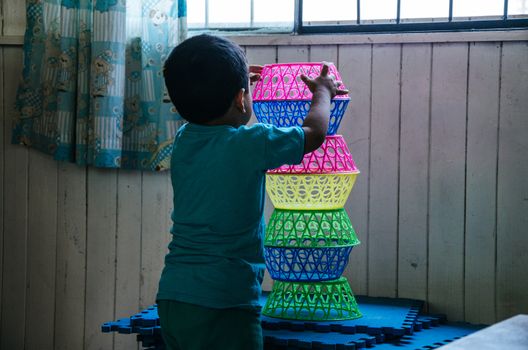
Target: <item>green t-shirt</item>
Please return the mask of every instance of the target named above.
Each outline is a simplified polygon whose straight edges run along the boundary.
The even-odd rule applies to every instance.
[[[286,164],[296,164],[302,161],[304,150],[304,133],[301,127],[281,128],[260,124],[236,128],[227,125],[215,126],[205,126],[189,123],[179,129],[175,138],[171,162],[171,174],[174,197],[172,237],[159,285],[157,300],[175,300],[212,308],[257,307],[264,270],[263,243],[265,228],[263,213],[265,193],[265,171]]]

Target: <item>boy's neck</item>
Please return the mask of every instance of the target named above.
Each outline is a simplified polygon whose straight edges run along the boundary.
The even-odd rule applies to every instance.
[[[232,113],[231,108],[228,112],[221,117],[210,121],[206,123],[203,124],[209,126],[228,125],[237,128],[241,126],[246,124],[247,122],[248,121],[244,122],[243,117],[235,113]]]

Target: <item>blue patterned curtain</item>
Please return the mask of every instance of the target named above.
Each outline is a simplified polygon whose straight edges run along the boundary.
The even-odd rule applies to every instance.
[[[168,167],[167,155],[176,131],[182,121],[169,99],[163,80],[162,66],[171,49],[186,37],[186,0],[32,0],[27,2],[27,27],[24,46],[24,70],[17,97],[17,111],[12,142],[30,146],[52,155],[57,160],[64,160],[99,167],[145,169],[163,169]]]

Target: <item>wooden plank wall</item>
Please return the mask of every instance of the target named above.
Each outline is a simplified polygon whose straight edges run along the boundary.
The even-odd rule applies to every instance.
[[[528,55],[528,41],[518,42],[435,43],[279,46],[245,46],[247,56],[252,63],[329,60],[336,63],[353,97],[340,130],[346,139],[361,172],[346,208],[363,244],[353,250],[346,274],[356,294],[426,299],[432,312],[446,312],[451,320],[491,323],[517,313],[528,313],[528,253]],[[47,156],[9,143],[16,87],[20,75],[22,52],[21,46],[0,46],[0,333],[0,349],[123,349],[138,348],[133,336],[101,334],[98,329],[103,321],[125,317],[154,302],[158,278],[169,237],[171,190],[168,174],[83,168],[50,160]],[[21,35],[24,2],[4,1],[2,35]],[[272,286],[268,278],[265,288]],[[266,215],[273,209],[268,205]]]

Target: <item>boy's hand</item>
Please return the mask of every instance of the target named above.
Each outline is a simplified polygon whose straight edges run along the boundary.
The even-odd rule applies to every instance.
[[[302,80],[313,94],[310,110],[305,119],[302,127],[303,127],[305,137],[304,154],[309,153],[319,148],[324,141],[327,133],[330,113],[331,111],[331,99],[337,95],[347,94],[349,90],[339,89],[341,82],[336,82],[334,78],[328,75],[329,67],[329,63],[323,62],[322,68],[319,76],[313,79],[309,78],[305,75],[301,75]]]
[[[335,78],[328,75],[329,67],[329,62],[323,62],[321,71],[319,76],[313,79],[310,78],[303,74],[301,76],[302,81],[304,82],[312,93],[316,93],[316,91],[324,91],[330,93],[331,99],[337,95],[342,95],[346,94],[350,91],[346,89],[339,89],[341,82],[335,80]]]
[[[256,82],[261,79],[261,74],[263,67],[260,65],[250,65],[249,68],[249,73],[250,83],[252,84]]]

